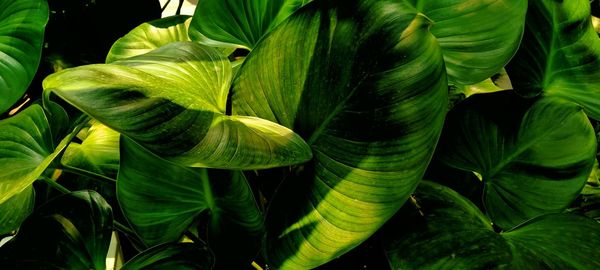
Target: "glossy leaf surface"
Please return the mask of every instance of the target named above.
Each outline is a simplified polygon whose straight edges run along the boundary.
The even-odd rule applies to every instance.
[[[186,41],[190,41],[188,34],[188,28],[191,20],[190,16],[177,15],[144,23],[135,28],[126,35],[115,42],[111,48],[107,56],[106,63],[111,63],[115,61],[147,53],[153,50],[173,42]]]
[[[562,1],[548,0],[529,1],[529,6],[525,34],[520,48],[516,56],[507,67],[508,73],[515,88],[523,94],[528,96],[539,95],[560,97],[577,103],[584,107],[586,114],[595,119],[600,119],[600,39],[592,26],[589,6],[589,1],[583,0]]]
[[[434,22],[431,28],[431,32],[437,39],[442,49],[450,83],[456,83],[464,85],[474,84],[489,78],[506,65],[518,49],[523,32],[527,7],[527,1],[519,0],[502,0],[498,1],[476,0],[408,0],[412,2],[416,9]]]
[[[116,176],[119,165],[119,133],[96,121],[91,121],[90,126],[82,130],[78,136],[82,141],[81,143],[71,142],[65,151],[61,159],[61,163],[66,166],[85,170],[97,174],[108,176]]]
[[[250,265],[251,259],[258,251],[263,230],[263,220],[255,201],[251,190],[241,172],[226,172],[216,173],[203,169],[188,168],[161,159],[125,137],[121,143],[121,165],[117,185],[117,196],[124,213],[136,231],[148,245],[177,241],[193,222],[206,212],[209,216],[208,226],[209,245],[216,255],[218,266],[222,269],[239,269]]]
[[[40,59],[45,27],[48,20],[49,13],[47,1],[43,0],[0,0],[0,113],[4,113],[8,109],[23,96],[34,76],[37,70]]]
[[[72,133],[56,145],[53,141],[54,136],[51,131],[49,121],[41,106],[37,105],[33,105],[10,118],[0,121],[0,203],[4,202],[13,196],[20,193],[29,187],[46,169],[68,144],[73,135]]]
[[[264,252],[270,266],[283,269],[304,269],[313,268],[341,255],[359,244],[371,235],[401,206],[422,176],[437,141],[447,105],[447,86],[441,51],[434,37],[428,32],[429,22],[424,16],[412,12],[408,5],[394,1],[315,1],[305,6],[280,25],[249,54],[234,83],[233,92],[233,113],[261,117],[291,128],[309,143],[314,153],[314,160],[295,169],[296,174],[286,181],[272,200],[267,219],[267,238]]]
[[[567,214],[551,214],[536,218],[511,231],[497,234],[492,228],[490,220],[473,204],[457,193],[441,185],[425,181],[420,184],[414,195],[415,203],[406,204],[386,229],[384,238],[387,239],[386,250],[392,269],[595,269],[600,266],[600,261],[593,255],[600,246],[600,224],[588,218]]]
[[[212,48],[190,42],[174,42],[149,53],[108,64],[83,66],[56,73],[45,79],[44,88],[54,92],[75,106],[109,127],[131,138],[161,156],[188,166],[239,169],[251,169],[275,167],[299,163],[311,159],[310,149],[302,139],[289,129],[259,118],[225,115],[226,102],[231,80],[231,65],[228,59]]]
[[[111,206],[97,193],[93,191],[79,191],[64,195],[50,201],[35,211],[31,216],[26,219],[18,233],[12,240],[0,249],[0,260],[3,266],[9,269],[79,269],[83,270],[94,269],[105,269],[106,257],[111,237],[113,222]]]
[[[159,245],[149,249],[139,254],[126,263],[121,269],[126,270],[136,270],[140,269],[155,270],[170,270],[174,269],[183,270],[208,270],[213,269],[214,259],[212,255],[208,249],[201,249],[196,244],[188,243],[181,243],[177,244],[171,244]]]
[[[205,0],[198,3],[191,26],[190,34],[191,38],[198,41],[202,41],[204,37],[223,43],[241,46],[250,49],[252,49],[262,37],[290,15],[297,9],[310,0]]]
[[[440,159],[454,168],[481,173],[485,186],[483,198],[487,211],[494,223],[505,229],[509,229],[529,219],[542,214],[562,211],[575,199],[583,187],[595,161],[596,141],[593,129],[587,117],[577,105],[559,99],[547,97],[530,100],[522,98],[510,91],[471,97],[453,109],[447,118],[440,144]]]

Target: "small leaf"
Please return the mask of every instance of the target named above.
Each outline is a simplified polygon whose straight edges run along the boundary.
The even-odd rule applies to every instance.
[[[0,213],[3,213],[0,216],[0,235],[8,234],[18,229],[21,224],[25,219],[33,210],[35,197],[34,194],[34,190],[32,186],[30,186],[20,193],[13,196],[9,199],[0,205]]]
[[[471,97],[453,109],[447,118],[439,148],[440,159],[447,164],[458,169],[480,173],[483,178],[485,189],[483,197],[486,208],[494,223],[505,229],[509,229],[533,217],[548,213],[563,211],[578,195],[586,182],[595,160],[596,143],[594,131],[587,117],[577,105],[555,98],[548,97],[528,100],[507,91]]]
[[[177,244],[167,244],[155,246],[137,255],[125,264],[121,269],[124,270],[150,269],[155,270],[170,270],[174,269],[183,270],[187,269],[192,270],[208,270],[213,269],[214,259],[211,253],[206,247],[200,248],[197,243],[179,243]]]
[[[393,269],[588,269],[598,269],[600,262],[595,254],[600,246],[600,224],[591,219],[571,214],[551,214],[535,218],[510,231],[498,234],[491,229],[490,222],[477,207],[454,191],[438,184],[423,181],[414,195],[416,204],[407,204],[386,227],[383,238],[388,240],[385,245],[387,256]]]
[[[51,164],[67,145],[75,134],[71,133],[58,144],[54,143],[49,121],[41,106],[34,104],[16,115],[10,118],[0,121],[0,204],[4,202],[13,196],[22,192],[30,186]]]
[[[118,61],[112,64],[90,65],[70,69],[51,75],[44,80],[44,88],[53,92],[115,131],[127,136],[163,157],[187,166],[239,169],[254,169],[276,167],[299,163],[310,159],[312,153],[304,141],[290,130],[271,122],[257,118],[225,115],[227,97],[230,85],[232,71],[230,61],[214,49],[190,42],[174,42],[148,53]]]
[[[289,16],[297,9],[310,0],[203,0],[198,3],[190,29],[190,36],[193,40],[200,41],[205,40],[204,37],[223,43],[240,46],[250,49],[254,47],[261,38]]]
[[[520,49],[508,66],[507,70],[515,89],[524,95],[529,96],[541,95],[559,97],[572,101],[581,105],[589,116],[600,121],[600,40],[591,23],[589,0],[558,1],[554,0],[529,1],[525,33]]]
[[[62,157],[61,162],[64,166],[79,168],[94,173],[111,177],[116,176],[119,165],[119,134],[102,124],[92,120],[90,124],[91,126],[85,130],[85,136],[81,138],[82,142],[78,143],[73,142],[69,144]]]
[[[263,230],[263,221],[250,188],[241,172],[218,172],[184,167],[161,159],[129,139],[123,138],[121,142],[121,165],[117,183],[117,196],[123,212],[141,238],[149,245],[177,241],[193,222],[206,212],[209,216],[208,233],[209,246],[215,252],[218,269],[240,269],[250,264],[252,258],[258,251]]]
[[[440,132],[447,105],[447,84],[441,51],[434,37],[428,30],[430,22],[422,15],[416,13],[406,4],[396,0],[360,1],[337,0],[312,2],[296,12],[264,38],[247,57],[234,82],[232,100],[232,114],[255,116],[273,121],[292,129],[306,140],[312,148],[315,157],[312,161],[293,168],[293,172],[280,187],[271,202],[267,219],[267,234],[264,251],[270,266],[279,269],[311,269],[338,257],[363,242],[390,218],[408,197],[420,180],[431,157]]]
[[[177,15],[144,23],[135,28],[123,37],[116,41],[111,48],[107,56],[106,63],[110,63],[127,58],[144,54],[173,42],[186,41],[190,41],[188,34],[188,28],[191,20],[191,16]]]
[[[0,248],[0,263],[8,269],[79,269],[83,270],[94,269],[105,269],[106,257],[111,237],[113,222],[111,206],[97,193],[93,191],[78,191],[58,197],[48,202],[35,211],[31,216],[26,219],[18,233],[10,242]]]
[[[48,20],[49,13],[47,1],[43,0],[0,0],[0,103],[0,113],[3,113],[22,97],[32,80],[37,70],[40,60],[45,27]]]
[[[455,84],[469,85],[477,83],[490,77],[506,65],[518,49],[523,32],[527,7],[527,1],[519,0],[499,0],[495,1],[479,0],[412,0],[417,10],[422,13],[434,22],[431,28],[431,32],[437,39],[442,49],[450,83]]]

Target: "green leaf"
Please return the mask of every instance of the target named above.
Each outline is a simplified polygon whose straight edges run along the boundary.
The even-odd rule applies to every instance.
[[[169,244],[159,245],[149,249],[137,255],[129,261],[123,266],[122,270],[136,270],[140,269],[155,270],[170,270],[174,269],[183,270],[187,269],[192,270],[208,270],[213,269],[214,259],[208,248],[199,248],[197,243],[179,243],[177,244]]]
[[[0,262],[8,269],[80,269],[84,270],[93,269],[104,269],[112,231],[113,220],[111,207],[99,194],[93,191],[79,191],[63,195],[48,202],[35,211],[31,216],[26,219],[18,233],[14,238],[0,249]]]
[[[34,194],[34,189],[30,186],[20,193],[13,196],[9,199],[0,205],[0,213],[3,213],[0,216],[0,235],[8,234],[16,230],[30,213],[33,211],[35,197]]]
[[[116,176],[119,165],[119,133],[96,121],[92,120],[89,127],[81,131],[78,136],[82,141],[81,143],[71,142],[65,151],[61,159],[61,163],[66,166],[82,169],[97,174],[108,176]]]
[[[490,77],[506,65],[518,49],[523,32],[527,7],[527,1],[519,0],[504,0],[496,1],[474,0],[410,0],[419,12],[423,13],[434,22],[431,28],[431,32],[437,39],[442,49],[450,83],[467,85],[477,83]]]
[[[131,138],[161,156],[187,166],[239,169],[252,169],[276,167],[299,163],[310,159],[312,153],[304,141],[290,130],[271,122],[257,118],[225,115],[227,96],[231,84],[231,63],[214,49],[190,42],[175,42],[164,46],[149,53],[108,64],[82,66],[53,74],[44,80],[44,88],[54,92],[67,101],[112,129]]]
[[[205,37],[220,43],[232,44],[229,46],[240,46],[250,49],[254,48],[258,41],[275,27],[283,21],[297,9],[310,1],[308,0],[203,0],[198,3],[194,15],[190,28],[190,36],[193,40],[209,42]]]
[[[383,238],[387,239],[386,250],[392,269],[569,269],[598,269],[600,262],[595,253],[600,247],[600,224],[588,218],[569,214],[552,214],[538,217],[510,231],[498,234],[491,229],[490,222],[474,205],[454,191],[438,184],[423,181],[414,195],[415,204],[406,204],[385,230]]]
[[[191,20],[191,16],[177,15],[144,23],[135,28],[123,37],[119,39],[114,43],[109,52],[106,59],[106,63],[110,63],[127,58],[147,53],[153,50],[173,42],[186,41],[190,41],[188,34],[188,29]]]
[[[513,251],[513,268],[518,269],[599,269],[600,261],[595,254],[600,247],[600,224],[594,220],[580,216],[565,214],[554,214],[537,218],[526,223],[511,231],[502,234]]]
[[[249,266],[253,257],[258,251],[263,230],[263,220],[249,186],[241,172],[212,171],[184,167],[167,161],[158,157],[129,139],[123,138],[121,142],[121,165],[117,183],[117,197],[125,215],[146,244],[151,245],[177,241],[193,222],[207,212],[209,216],[208,226],[209,245],[216,254],[218,269],[241,269],[245,266]]]
[[[0,113],[4,113],[8,109],[23,96],[34,76],[37,70],[40,61],[42,45],[45,27],[48,20],[49,13],[47,1],[43,0],[0,0],[0,95]]]
[[[59,143],[55,145],[49,122],[41,106],[34,104],[16,115],[10,118],[0,121],[0,203],[4,202],[13,196],[22,192],[30,186],[51,164],[67,145],[76,133],[71,133]]]
[[[447,164],[458,169],[477,172],[482,175],[485,187],[483,198],[487,210],[494,223],[505,229],[509,229],[529,219],[542,214],[562,211],[577,197],[586,182],[595,160],[596,141],[593,129],[587,117],[578,105],[555,98],[524,99],[511,92],[500,92],[491,94],[473,96],[457,106],[448,116],[439,148],[440,159]]]
[[[524,38],[517,54],[507,67],[507,71],[516,90],[524,95],[531,96],[539,95],[560,97],[572,101],[581,105],[589,116],[595,119],[600,119],[600,40],[591,23],[589,0],[560,1],[552,0],[540,0],[538,1],[529,1],[529,6]]]
[[[494,269],[500,266],[510,264],[512,256],[510,248],[500,235],[494,232],[490,220],[470,201],[451,189],[433,182],[423,181],[416,190],[410,203],[406,203],[394,218],[384,227],[382,239],[386,239],[385,250],[391,266],[394,269]]]
[[[246,59],[234,83],[232,113],[260,117],[286,126],[302,136],[313,148],[314,160],[296,168],[297,174],[289,177],[272,200],[267,218],[267,236],[265,250],[269,265],[278,269],[307,269],[317,267],[357,246],[375,232],[399,208],[416,186],[427,166],[440,133],[448,102],[446,78],[441,51],[433,35],[428,32],[429,22],[424,16],[415,13],[405,4],[394,1],[313,1],[290,17],[259,43]]]

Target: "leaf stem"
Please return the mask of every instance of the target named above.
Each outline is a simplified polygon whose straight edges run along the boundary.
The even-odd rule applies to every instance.
[[[56,189],[62,193],[67,194],[71,192],[71,191],[66,188],[58,183],[54,180],[44,176],[43,176],[40,178],[44,181],[50,186]]]
[[[62,170],[66,172],[72,173],[81,176],[92,178],[100,181],[103,182],[111,184],[115,184],[116,180],[112,178],[102,175],[98,174],[85,170],[79,168],[66,166],[62,166]]]
[[[179,0],[178,9],[177,7],[176,15],[180,15],[181,14],[181,10],[184,2],[184,0]]]

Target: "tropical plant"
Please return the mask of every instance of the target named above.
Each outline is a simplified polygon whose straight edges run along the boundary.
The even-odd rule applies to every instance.
[[[590,0],[518,0],[200,0],[193,16],[178,15],[143,23],[115,42],[102,63],[77,66],[53,73],[43,80],[43,99],[0,121],[0,235],[14,236],[0,248],[0,262],[8,269],[103,269],[113,230],[129,255],[123,269],[301,269],[391,268],[396,269],[599,269],[600,211],[598,152],[600,109],[600,39],[592,24]],[[0,0],[0,94],[0,112],[8,111],[28,88],[39,61],[48,8],[45,0]]]

